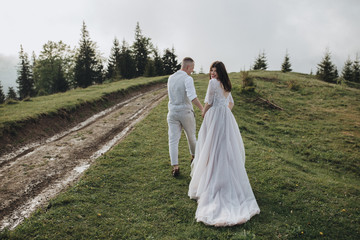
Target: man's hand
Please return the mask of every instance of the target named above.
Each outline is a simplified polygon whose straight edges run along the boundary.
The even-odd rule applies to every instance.
[[[192,103],[198,107],[201,112],[203,111],[203,107],[201,103],[200,102],[197,97],[193,99],[192,102]]]

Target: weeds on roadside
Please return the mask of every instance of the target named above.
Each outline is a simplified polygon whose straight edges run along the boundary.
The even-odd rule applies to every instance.
[[[253,79],[250,75],[248,71],[242,71],[240,72],[242,83],[242,91],[253,92],[255,91],[256,85]]]
[[[289,80],[291,81],[287,81],[286,83],[289,89],[294,91],[298,91],[301,87],[299,83],[298,83],[294,80]]]

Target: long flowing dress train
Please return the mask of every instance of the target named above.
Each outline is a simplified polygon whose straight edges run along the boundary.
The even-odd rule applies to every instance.
[[[252,190],[245,168],[245,151],[243,142],[238,125],[231,111],[228,107],[229,101],[234,102],[230,93],[226,96],[220,82],[216,79],[210,79],[205,102],[212,105],[206,113],[198,135],[198,141],[196,147],[194,160],[192,164],[191,177],[188,194],[190,198],[197,199],[198,205],[195,216],[198,222],[202,222],[208,225],[223,226],[230,226],[245,223],[253,216],[260,213],[260,210]]]

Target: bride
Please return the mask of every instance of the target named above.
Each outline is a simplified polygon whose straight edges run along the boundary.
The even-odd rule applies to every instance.
[[[260,213],[260,211],[251,187],[245,168],[245,151],[238,125],[231,111],[234,103],[231,93],[231,83],[224,65],[221,61],[215,61],[210,68],[210,79],[205,100],[205,105],[202,115],[204,119],[199,132],[194,161],[192,163],[191,178],[188,194],[191,199],[197,199],[198,206],[195,216],[198,222],[202,222],[208,225],[221,226],[230,226],[245,223],[253,216]]]

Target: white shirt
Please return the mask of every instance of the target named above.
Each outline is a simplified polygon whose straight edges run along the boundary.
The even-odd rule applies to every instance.
[[[169,100],[168,107],[169,111],[189,110],[193,110],[193,107],[191,101],[197,97],[195,88],[193,78],[184,71],[180,70],[170,76],[168,80],[168,85],[167,83]]]

